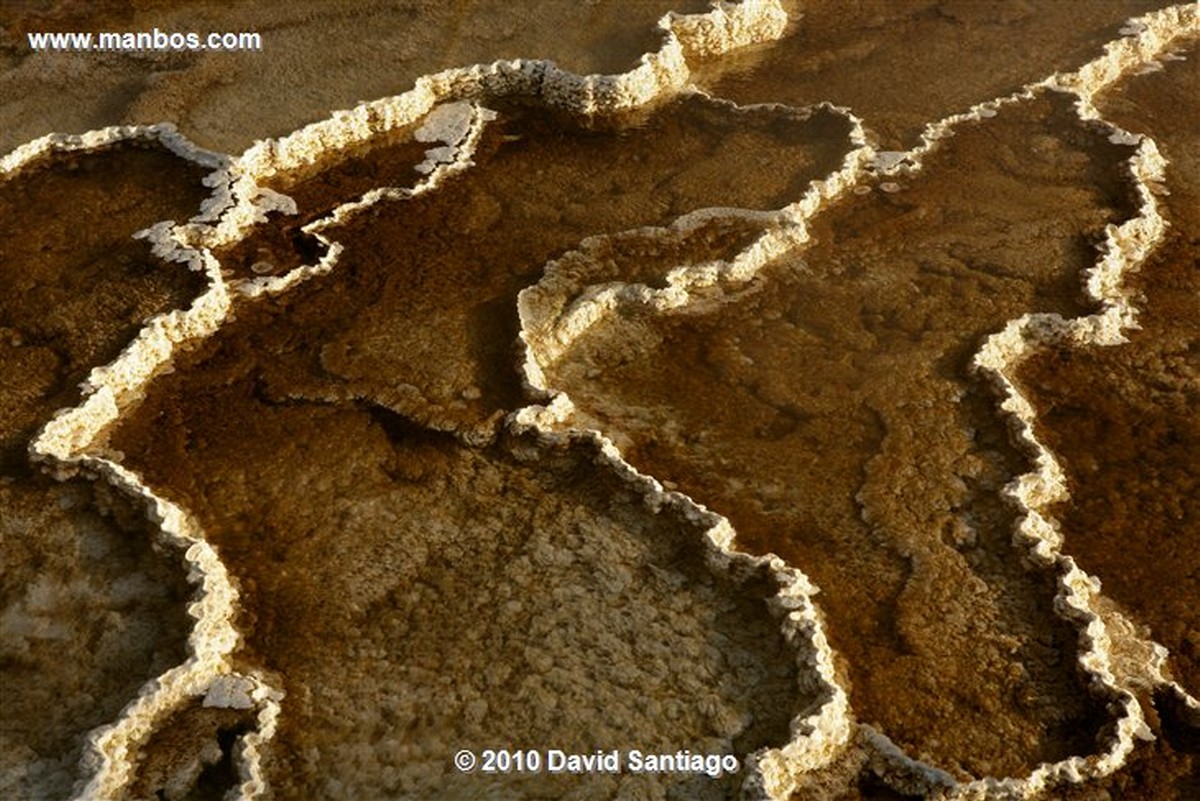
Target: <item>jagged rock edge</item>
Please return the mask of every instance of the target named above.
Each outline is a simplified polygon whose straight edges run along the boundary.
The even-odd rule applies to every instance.
[[[1085,275],[1086,291],[1105,311],[1068,321],[1056,315],[1024,315],[987,339],[972,361],[973,368],[992,382],[1001,396],[1000,408],[1038,469],[1015,479],[1005,492],[1023,513],[1014,533],[1014,544],[1025,546],[1042,566],[1056,569],[1058,588],[1054,610],[1080,631],[1080,665],[1091,678],[1097,696],[1111,700],[1117,729],[1106,752],[1041,765],[1024,778],[986,778],[960,783],[943,770],[908,756],[887,737],[870,726],[859,725],[859,741],[870,749],[872,768],[897,789],[951,799],[1030,799],[1058,784],[1107,776],[1121,767],[1137,740],[1151,737],[1140,702],[1112,675],[1107,626],[1089,602],[1100,584],[1061,551],[1061,535],[1039,510],[1065,496],[1065,477],[1050,451],[1033,434],[1034,411],[1010,377],[1018,363],[1040,345],[1058,343],[1115,345],[1125,341],[1120,331],[1136,324],[1136,312],[1120,285],[1124,272],[1137,269],[1166,230],[1151,188],[1162,181],[1164,161],[1149,137],[1138,137],[1138,151],[1127,162],[1142,203],[1139,214],[1122,224],[1109,226],[1098,262]],[[664,310],[688,303],[687,287],[711,286],[718,276],[733,281],[749,280],[769,258],[808,240],[805,222],[848,186],[829,194],[808,192],[803,200],[786,208],[795,225],[770,231],[731,260],[675,270],[667,290],[651,290],[642,285],[608,284],[579,307],[547,324],[523,290],[520,301],[523,382],[545,401],[518,411],[513,421],[520,426],[560,427],[574,411],[568,395],[546,385],[544,367],[561,355],[573,339],[622,302],[644,303]],[[1158,57],[1180,39],[1200,33],[1200,3],[1170,7],[1138,17],[1126,24],[1136,31],[1106,44],[1103,55],[1071,73],[1056,73],[1006,96],[988,100],[926,126],[918,145],[879,164],[879,155],[865,140],[852,155],[858,163],[852,184],[874,175],[910,174],[920,170],[926,157],[962,123],[985,121],[1005,106],[1029,100],[1045,89],[1076,95],[1079,119],[1106,127],[1116,135],[1132,136],[1101,116],[1090,101],[1094,95],[1130,71]],[[1191,717],[1200,716],[1200,704],[1177,683],[1162,677],[1162,685],[1180,699]],[[718,210],[702,210],[676,220],[669,229],[680,232],[700,225]],[[540,360],[532,336],[536,330],[555,333],[555,346]],[[794,786],[789,778],[770,785],[771,797],[786,797]],[[1035,487],[1055,487],[1064,494],[1036,497]],[[860,138],[864,129],[851,111],[827,105],[853,118]],[[989,359],[1007,345],[1012,354]],[[547,264],[547,274],[553,274],[557,261]],[[782,248],[759,261],[763,253]]]
[[[132,135],[140,137],[156,137],[155,131],[164,133],[172,131],[171,126],[167,125],[154,126],[122,127],[93,132],[79,136],[51,135],[23,146],[7,156],[0,162],[0,166],[6,171],[14,168],[20,164],[25,163],[34,159],[51,149],[91,149],[98,146],[102,146],[107,142],[103,140],[106,132],[112,131],[119,132],[118,135]],[[1143,61],[1164,49],[1164,45],[1146,47],[1146,39],[1153,36],[1160,28],[1154,24],[1163,16],[1175,12],[1181,18],[1185,17],[1186,7],[1179,6],[1160,12],[1156,12],[1141,19],[1150,21],[1146,28],[1135,37],[1129,37],[1110,44],[1106,49],[1106,58],[1100,59],[1074,74],[1079,75],[1088,74],[1087,69],[1092,67],[1091,74],[1109,75],[1108,80],[1114,80],[1122,75],[1129,69],[1129,64],[1113,72],[1112,65],[1097,64],[1097,62],[1113,61],[1107,58],[1115,50],[1119,50],[1121,45],[1126,44],[1130,38],[1134,39],[1138,45],[1137,49]],[[1056,335],[1061,334],[1068,329],[1058,329],[1065,322],[1061,320],[1036,320],[1032,315],[1013,322],[1021,323],[1018,333],[1022,338],[1029,337],[1031,344],[1037,341],[1039,337],[1047,333],[1042,330],[1042,326],[1047,325],[1056,331]],[[116,402],[115,398],[105,398],[105,391],[110,388],[108,384],[99,384],[90,378],[88,383],[93,385],[93,395],[88,397],[88,401],[92,401],[92,397],[97,397],[97,401],[89,405],[86,401],[84,406],[90,408],[93,415],[98,419],[102,419],[108,416],[108,407]],[[1030,95],[1031,90],[1027,89],[1012,96],[986,102],[972,108],[972,113],[978,110],[995,109],[999,103],[1019,101]],[[1032,526],[1039,531],[1035,536],[1040,536],[1040,541],[1045,543],[1052,550],[1057,549],[1058,545],[1056,540],[1057,536],[1051,525],[1042,520],[1046,525],[1039,529],[1036,522]],[[1072,581],[1069,579],[1078,579],[1077,573],[1087,578],[1074,564],[1069,557],[1061,557],[1067,572],[1060,584],[1063,588],[1069,584],[1080,585],[1079,580]],[[104,468],[110,465],[114,467],[120,467],[111,461],[105,464],[106,460],[101,457],[96,457],[96,460],[89,465],[91,457],[75,458],[74,463],[81,466],[86,465],[100,468],[95,472],[103,473],[116,472]],[[941,127],[943,131],[960,121],[971,119],[980,119],[991,114],[983,114],[969,113],[964,115],[954,115],[958,119],[948,118],[942,122],[948,124]],[[936,136],[928,136],[924,143],[925,147],[923,151],[916,152],[916,167],[919,168],[920,157],[934,146],[937,139],[944,134],[940,134]],[[960,786],[954,793],[957,797],[964,793],[963,797],[977,795],[971,788],[982,783],[977,782]],[[1087,613],[1092,616],[1091,622],[1088,626],[1089,631],[1099,627],[1098,633],[1102,634],[1103,623],[1088,606]],[[1178,694],[1183,696],[1188,704],[1195,707],[1195,699],[1188,696],[1184,690],[1176,684],[1170,683],[1171,688]],[[1002,375],[1002,384],[1007,384],[1010,391],[1011,399],[1018,399],[1023,400],[1006,376]],[[177,139],[172,138],[170,143],[164,141],[173,151],[182,154],[178,146],[182,136]],[[1040,451],[1046,453],[1048,457],[1050,453],[1034,439],[1030,430],[1030,439]],[[331,268],[333,263],[336,259],[336,253],[331,251],[326,269]],[[911,165],[902,162],[894,169],[904,169],[911,168]],[[1038,474],[1042,473],[1043,469],[1052,470],[1045,463],[1039,466]],[[1194,26],[1195,22],[1195,12],[1193,8],[1190,17],[1190,24]],[[56,458],[49,450],[43,456],[48,460]],[[981,787],[986,793],[986,797],[1003,797],[986,791],[986,787]],[[217,165],[222,157],[216,156],[217,161],[201,162],[211,165]],[[230,203],[242,209],[246,208],[247,203],[235,203]],[[1005,412],[1014,413],[1014,408],[1009,408],[1010,404],[1004,407]],[[112,368],[124,360],[124,356],[108,367]],[[942,773],[933,768],[934,774],[931,778],[935,778]],[[1074,608],[1076,605],[1064,600],[1064,605]],[[994,784],[996,780],[984,780],[983,784]],[[532,62],[507,62],[509,64],[528,64]],[[235,185],[235,181],[230,180],[227,185],[231,188]],[[39,436],[35,441],[35,444],[42,442],[43,437]],[[1080,586],[1076,586],[1073,590],[1068,591],[1080,592]],[[200,305],[200,299],[193,305],[193,309]],[[1086,586],[1092,586],[1092,581],[1085,581]],[[1046,81],[1054,80],[1063,76],[1055,76]],[[113,371],[100,368],[101,373]],[[979,369],[986,371],[986,367],[980,364]],[[223,216],[222,220],[229,220],[229,216]],[[209,255],[205,253],[205,259],[212,259]],[[280,287],[275,291],[281,291],[287,287]],[[864,149],[863,153],[870,153],[869,149]],[[1092,280],[1089,280],[1089,289],[1091,289]],[[1051,455],[1049,464],[1054,464]],[[1019,410],[1020,403],[1017,403],[1015,407]],[[189,338],[196,338],[192,335],[185,335]],[[179,238],[185,240],[189,238],[184,236]],[[49,425],[43,433],[48,433]],[[1127,52],[1135,48],[1126,48]],[[206,154],[211,158],[215,154]],[[1089,271],[1098,275],[1098,271]],[[1012,325],[1005,329],[1007,333]],[[127,352],[134,348],[132,344]],[[169,676],[172,672],[169,672],[163,676]],[[225,303],[229,302],[226,294]],[[142,339],[142,334],[135,342]],[[198,152],[205,152],[198,149],[194,149]],[[77,447],[76,452],[83,450]],[[219,196],[219,193],[214,193],[214,196]],[[1115,341],[1107,344],[1117,344]],[[436,77],[445,76],[443,73]],[[62,466],[69,464],[65,461]],[[1083,606],[1087,606],[1086,599]],[[500,65],[505,62],[496,62]],[[993,339],[988,339],[990,344]],[[1035,519],[1032,514],[1030,519]],[[65,472],[71,472],[68,468]],[[39,457],[44,454],[38,453]],[[996,791],[1001,788],[995,787]],[[433,107],[431,102],[429,108]],[[934,782],[935,785],[941,782]],[[249,197],[253,198],[253,193]],[[83,407],[78,410],[82,411]],[[1093,93],[1097,90],[1093,89]]]
[[[110,798],[130,780],[130,758],[142,741],[145,727],[138,724],[168,713],[184,701],[204,692],[212,678],[228,670],[224,657],[237,645],[237,634],[228,623],[237,594],[214,551],[202,538],[194,521],[175,505],[152,494],[137,476],[112,460],[99,443],[102,433],[137,396],[148,377],[167,369],[176,344],[215,331],[228,312],[229,298],[217,264],[207,253],[180,248],[170,237],[173,221],[164,221],[139,234],[150,241],[154,255],[185,264],[208,279],[208,288],[186,308],[152,317],[111,364],[93,369],[81,387],[83,398],[78,406],[57,412],[32,439],[29,446],[30,458],[60,480],[81,472],[104,481],[145,507],[148,518],[158,526],[160,540],[180,550],[189,568],[187,580],[198,588],[187,612],[196,620],[188,641],[190,656],[185,662],[146,683],[113,722],[88,733],[75,794],[83,798]],[[217,186],[230,158],[197,147],[168,124],[147,126],[115,126],[77,135],[51,134],[20,147],[0,160],[0,173],[9,174],[58,152],[91,152],[127,141],[155,141],[181,158],[215,170],[203,180],[207,186]]]
[[[212,335],[228,317],[234,294],[248,297],[282,292],[335,266],[341,247],[320,234],[323,224],[389,197],[409,196],[417,190],[387,190],[339,207],[329,218],[306,225],[329,249],[317,265],[305,265],[273,280],[227,282],[211,249],[240,239],[271,210],[287,211],[287,198],[260,187],[257,180],[417,121],[437,104],[487,92],[524,94],[583,114],[632,108],[681,89],[689,74],[678,29],[694,39],[688,45],[695,54],[713,55],[780,36],[787,17],[777,0],[745,0],[737,5],[719,1],[710,12],[693,15],[667,14],[658,22],[665,38],[660,50],[643,55],[637,68],[619,75],[576,75],[545,61],[514,60],[454,69],[419,78],[413,91],[344,110],[281,139],[261,141],[235,159],[197,147],[168,123],[138,126],[114,126],[77,135],[53,133],[22,145],[0,159],[0,175],[6,175],[53,152],[96,150],[124,140],[156,140],[177,155],[215,170],[203,182],[214,190],[187,224],[163,221],[138,234],[150,241],[155,255],[205,273],[210,285],[187,309],[153,317],[112,363],[94,369],[82,387],[85,396],[76,407],[59,411],[29,443],[31,457],[60,479],[82,472],[100,477],[146,505],[147,515],[168,542],[183,549],[190,580],[200,588],[188,611],[197,621],[189,638],[191,657],[147,683],[112,724],[96,728],[88,737],[76,799],[117,799],[133,777],[135,752],[149,739],[157,722],[187,701],[206,694],[217,678],[234,675],[228,659],[241,638],[232,624],[238,594],[215,550],[206,540],[197,521],[182,508],[156,495],[104,445],[105,432],[130,408],[137,405],[152,378],[170,370],[176,347],[187,347]],[[243,737],[237,752],[238,799],[256,799],[269,792],[261,764],[263,746],[273,735],[284,695],[261,674],[253,672],[238,676],[253,686],[252,699],[259,705],[258,728]],[[448,173],[470,167],[469,155],[433,172],[424,186],[428,192]]]
[[[1119,225],[1108,225],[1096,264],[1085,272],[1085,292],[1101,311],[1069,320],[1053,314],[1027,314],[1008,323],[1003,330],[988,337],[973,359],[973,368],[994,385],[1014,437],[1032,459],[1035,469],[1014,479],[1004,491],[1021,513],[1013,540],[1027,549],[1032,560],[1058,569],[1057,613],[1080,628],[1080,663],[1098,695],[1109,697],[1120,711],[1107,753],[1042,765],[1025,779],[986,779],[962,785],[947,795],[952,798],[1027,799],[1059,784],[1110,775],[1122,766],[1138,739],[1154,739],[1129,677],[1114,675],[1109,631],[1091,599],[1099,593],[1099,580],[1080,569],[1072,557],[1062,551],[1063,540],[1055,522],[1043,513],[1052,504],[1069,498],[1065,475],[1051,450],[1035,436],[1036,411],[1014,381],[1017,367],[1029,356],[1047,346],[1117,346],[1127,341],[1123,332],[1136,326],[1137,311],[1123,283],[1124,275],[1138,270],[1164,236],[1167,225],[1159,210],[1153,189],[1164,180],[1166,163],[1152,138],[1130,133],[1103,117],[1093,103],[1093,97],[1133,70],[1155,59],[1182,39],[1200,36],[1200,4],[1177,5],[1132,19],[1124,27],[1136,32],[1106,44],[1104,54],[1073,73],[1056,73],[1031,88],[1068,92],[1076,97],[1075,108],[1079,120],[1109,130],[1116,141],[1137,141],[1135,153],[1125,162],[1141,204],[1137,214]],[[1200,705],[1180,685],[1159,675],[1160,683],[1194,712]],[[1156,652],[1166,653],[1160,644],[1147,643]]]
[[[417,122],[437,104],[462,100],[471,101],[485,94],[525,96],[579,114],[607,113],[639,107],[682,90],[691,74],[684,55],[688,49],[709,56],[728,52],[751,43],[776,39],[782,35],[787,16],[778,0],[745,0],[737,5],[721,2],[711,11],[695,15],[666,14],[658,23],[664,39],[659,50],[643,55],[635,69],[616,75],[578,75],[545,60],[505,60],[450,69],[418,78],[413,88],[401,94],[364,103],[351,109],[335,111],[327,118],[306,126],[281,138],[258,141],[235,160],[231,170],[233,203],[222,212],[220,222],[206,233],[209,247],[236,242],[255,221],[252,199],[259,190],[258,182],[280,172],[303,167],[384,134]]]
[[[560,259],[546,264],[544,280],[522,291],[518,298],[520,369],[525,387],[541,401],[510,414],[509,425],[516,432],[536,431],[539,436],[555,438],[574,408],[567,393],[547,385],[544,371],[583,331],[622,301],[643,302],[663,310],[687,304],[690,290],[710,286],[720,281],[743,282],[752,278],[765,263],[809,240],[807,221],[860,180],[874,152],[867,144],[861,122],[845,109],[825,103],[803,111],[777,104],[741,107],[721,100],[741,112],[766,108],[797,114],[820,109],[843,115],[851,125],[848,138],[852,147],[843,158],[840,168],[823,179],[811,181],[802,199],[771,213],[719,208],[697,210],[677,219],[667,229],[643,228],[585,239],[577,250],[584,250],[612,236],[664,232],[686,233],[717,217],[737,217],[775,224],[728,262],[713,262],[672,270],[667,289],[653,290],[639,284],[612,284],[586,301],[572,318],[561,316],[532,302],[533,295],[543,283],[554,276]],[[751,758],[753,768],[743,792],[749,797],[788,798],[797,787],[799,776],[831,763],[850,741],[853,727],[847,694],[837,678],[832,649],[825,635],[821,616],[811,597],[817,592],[806,575],[773,554],[757,557],[735,549],[736,532],[730,522],[684,494],[665,490],[657,480],[641,474],[625,460],[616,446],[598,430],[571,428],[566,435],[593,437],[600,442],[615,469],[646,486],[646,493],[664,503],[682,504],[687,514],[709,522],[707,538],[709,561],[727,571],[767,565],[780,588],[772,603],[780,609],[782,630],[788,643],[797,650],[802,682],[815,680],[820,699],[815,710],[805,710],[791,721],[791,739],[781,747],[762,749]]]

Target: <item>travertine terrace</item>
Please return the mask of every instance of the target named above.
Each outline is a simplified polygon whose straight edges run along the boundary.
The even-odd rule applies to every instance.
[[[141,88],[131,61],[22,49],[26,30],[214,24],[182,4],[152,20],[142,11],[30,13],[7,26],[5,86],[23,97],[0,111],[8,153],[0,162],[0,530],[2,541],[0,796],[24,799],[724,798],[1185,799],[1200,796],[1200,598],[1196,496],[1200,439],[1200,106],[1200,6],[1145,2],[981,4],[972,2],[675,4],[644,1],[547,12],[482,1],[460,14],[419,2],[398,14],[366,3],[357,17],[303,4],[277,12],[278,40],[306,55],[163,58]],[[490,749],[729,754],[737,770],[678,772],[458,771],[455,754]],[[373,34],[391,73],[312,46],[319,29]],[[41,97],[91,57],[93,91],[56,110]],[[221,25],[267,25],[235,5]]]

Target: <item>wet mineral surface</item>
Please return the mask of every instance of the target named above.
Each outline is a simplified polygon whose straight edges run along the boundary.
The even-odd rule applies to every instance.
[[[6,107],[0,185],[0,598],[0,794],[15,798],[1191,798],[1200,793],[1200,591],[1197,580],[1200,186],[1196,8],[1151,2],[1041,3],[680,4],[645,2],[525,9],[505,4],[253,8],[60,6],[5,22],[1,83],[22,99]],[[147,27],[262,29],[267,53],[106,55],[30,51],[26,32]],[[730,755],[734,770],[636,771],[631,752]],[[498,749],[539,755],[537,770],[464,770],[456,755]],[[621,755],[618,770],[548,771],[549,751]],[[333,30],[373,44],[392,71],[313,42]],[[1115,281],[1092,276],[1112,261]]]
[[[1011,546],[1012,513],[997,493],[1021,467],[986,389],[970,379],[968,365],[979,339],[1026,309],[1079,314],[1078,275],[1090,260],[1089,236],[1129,212],[1120,183],[1120,148],[1071,124],[1062,100],[1046,97],[1004,111],[993,120],[964,128],[911,180],[848,199],[817,221],[812,245],[766,266],[753,282],[666,315],[632,308],[594,327],[568,350],[548,381],[572,396],[579,410],[622,446],[630,462],[731,519],[744,550],[777,553],[816,580],[833,647],[843,656],[856,712],[904,746],[970,776],[1018,772],[1089,748],[1103,720],[1103,708],[1090,703],[1063,651],[1072,649],[1074,633],[1053,614],[1054,578],[1024,569]],[[1074,164],[1068,183],[1060,169]]]

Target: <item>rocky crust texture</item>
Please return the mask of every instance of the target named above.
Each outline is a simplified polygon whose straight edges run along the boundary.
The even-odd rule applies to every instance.
[[[0,527],[2,550],[0,796],[25,799],[588,798],[1190,798],[1200,794],[1200,586],[1196,586],[1200,199],[1196,5],[917,2],[884,6],[746,0],[668,11],[649,2],[600,6],[581,43],[526,27],[506,4],[478,3],[470,28],[432,3],[407,9],[408,40],[454,43],[408,57],[388,96],[322,117],[303,103],[340,91],[313,57],[309,101],[258,108],[257,97],[284,77],[221,82],[214,61],[196,58],[147,87],[124,115],[138,121],[153,110],[189,126],[194,142],[166,123],[43,135],[0,159]],[[458,771],[455,753],[493,750],[726,754],[737,768],[707,772]],[[279,16],[280,32],[357,24],[298,4]],[[32,14],[5,31],[135,22]],[[228,157],[195,144],[245,145],[249,129],[271,135]],[[115,92],[125,68],[104,63],[94,81]],[[11,131],[50,112],[23,100]],[[106,113],[81,101],[61,130]],[[214,123],[209,103],[245,110]],[[22,61],[0,83],[32,81]],[[362,27],[388,18],[365,3]]]

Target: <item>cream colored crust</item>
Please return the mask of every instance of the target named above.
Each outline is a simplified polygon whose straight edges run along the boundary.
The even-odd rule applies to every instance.
[[[767,223],[766,233],[731,260],[672,270],[667,287],[555,285],[557,264],[548,264],[544,281],[522,293],[519,306],[525,383],[544,399],[511,415],[510,426],[551,440],[577,436],[596,442],[605,461],[639,491],[651,507],[676,506],[707,529],[707,559],[714,572],[733,574],[766,566],[780,587],[771,604],[806,682],[819,688],[820,705],[793,720],[790,742],[759,753],[750,785],[769,798],[788,798],[800,775],[827,765],[853,742],[864,745],[875,768],[902,789],[951,798],[1033,798],[1047,788],[1116,771],[1148,728],[1130,684],[1110,655],[1110,632],[1094,604],[1099,584],[1068,556],[1046,507],[1067,497],[1064,475],[1054,456],[1034,435],[1034,410],[1012,381],[1015,366],[1045,344],[1118,345],[1138,313],[1123,286],[1124,275],[1140,267],[1166,230],[1155,196],[1166,164],[1151,139],[1130,134],[1101,118],[1092,98],[1120,77],[1152,66],[1183,38],[1200,35],[1200,11],[1195,3],[1171,7],[1132,21],[1101,57],[1072,73],[1061,73],[928,125],[919,145],[908,152],[874,152],[851,109],[832,109],[852,122],[854,147],[836,172],[812,184],[797,202],[769,214],[707,209],[678,219],[671,228],[683,232],[718,214],[739,214]],[[694,289],[748,279],[773,258],[808,241],[807,223],[840,196],[871,177],[920,170],[924,160],[957,125],[993,117],[997,109],[1047,91],[1071,93],[1080,119],[1107,127],[1115,141],[1137,144],[1128,166],[1141,203],[1137,216],[1107,230],[1100,257],[1085,279],[1088,293],[1101,310],[1088,316],[1024,315],[989,337],[974,358],[974,369],[995,385],[1016,436],[1034,456],[1037,469],[1014,480],[1006,492],[1023,513],[1015,536],[1034,559],[1058,571],[1058,609],[1080,632],[1079,661],[1098,693],[1119,708],[1115,730],[1099,753],[1041,766],[1028,775],[962,782],[905,754],[881,733],[855,723],[846,693],[838,682],[811,584],[804,574],[773,556],[753,557],[737,551],[729,521],[635,470],[599,431],[557,431],[572,409],[570,399],[546,385],[544,371],[582,331],[624,302],[669,308],[688,304]],[[240,750],[241,799],[260,798],[267,791],[260,761],[284,699],[264,675],[235,675],[228,658],[239,642],[232,620],[239,599],[220,559],[189,512],[157,496],[105,446],[105,431],[139,400],[153,377],[170,370],[175,352],[214,333],[224,322],[236,297],[284,292],[313,275],[336,268],[340,247],[320,231],[381,199],[433,191],[446,176],[465,170],[491,112],[470,101],[482,94],[521,94],[584,114],[635,108],[686,88],[689,60],[780,37],[787,16],[774,0],[748,0],[700,15],[667,15],[660,24],[667,33],[662,47],[621,76],[575,75],[544,61],[503,61],[451,70],[420,78],[412,91],[341,111],[281,139],[263,140],[234,160],[196,148],[169,125],[109,128],[77,136],[53,134],[29,143],[0,159],[0,172],[9,173],[59,150],[93,150],[126,139],[153,139],[185,158],[213,169],[213,193],[194,219],[178,227],[163,223],[142,232],[162,258],[187,264],[207,276],[210,288],[188,308],[153,318],[115,361],[90,373],[82,403],[55,416],[31,443],[31,455],[57,475],[86,471],[143,500],[166,541],[183,550],[199,593],[188,611],[195,619],[189,660],[150,682],[112,725],[93,731],[82,798],[119,798],[131,777],[131,757],[168,713],[197,696],[216,705],[255,705],[260,725]],[[270,210],[295,213],[290,199],[262,188],[258,182],[425,119],[439,107],[447,124],[421,129],[417,139],[437,145],[425,180],[411,191],[380,187],[307,227],[330,247],[323,260],[278,277],[229,282],[210,251],[239,239]],[[1162,646],[1146,644],[1155,661],[1138,680],[1168,687],[1199,715],[1198,701],[1161,674]]]

